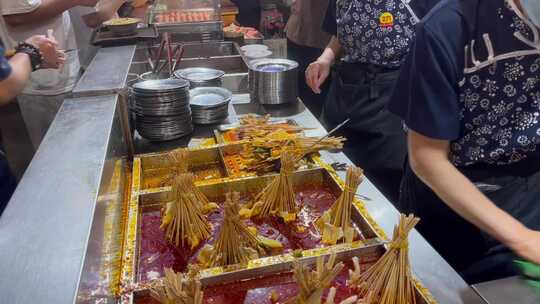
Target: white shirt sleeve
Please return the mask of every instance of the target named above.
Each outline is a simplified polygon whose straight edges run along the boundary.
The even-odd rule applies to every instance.
[[[28,13],[33,11],[38,8],[41,4],[41,0],[1,0],[0,11],[2,15],[8,15]]]

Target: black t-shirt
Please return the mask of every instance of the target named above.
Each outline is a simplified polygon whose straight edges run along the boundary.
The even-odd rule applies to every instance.
[[[536,27],[519,11],[514,0],[444,0],[418,26],[416,40],[403,67],[392,98],[389,104],[390,111],[403,118],[408,128],[428,137],[450,142],[450,160],[457,166],[466,166],[481,163],[502,165],[514,163],[526,158],[540,156],[540,50],[534,42],[539,33]]]
[[[330,0],[328,6],[322,27],[324,31],[332,35],[337,35],[337,30],[336,15],[337,9],[336,4],[336,0]],[[409,4],[418,18],[420,19],[424,17],[436,4],[440,0],[412,0]]]
[[[342,0],[338,2],[334,1],[329,2],[323,25],[323,30],[337,37],[344,51],[342,61],[352,63],[364,63],[393,68],[399,68],[408,52],[415,36],[415,26],[419,21],[439,0],[415,0],[411,1],[401,0],[372,1],[354,0]]]
[[[237,21],[243,26],[248,27],[259,28],[260,24],[261,12],[261,8],[259,0],[230,0],[238,7],[239,13],[237,17]]]

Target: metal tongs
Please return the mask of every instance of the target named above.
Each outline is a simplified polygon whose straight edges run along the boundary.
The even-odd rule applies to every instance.
[[[157,52],[154,62],[149,58],[148,60],[151,68],[152,68],[152,74],[158,74],[162,71],[165,66],[168,66],[169,77],[173,77],[173,74],[182,57],[184,53],[185,48],[181,44],[176,46],[173,52],[171,41],[170,33],[164,33],[164,35]],[[162,54],[164,49],[166,49],[167,55],[167,60],[161,65],[161,60]]]

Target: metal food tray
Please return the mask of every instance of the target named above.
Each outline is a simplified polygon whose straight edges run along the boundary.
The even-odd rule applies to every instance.
[[[149,24],[147,27],[137,28],[136,32],[132,35],[124,36],[119,36],[114,34],[109,30],[107,28],[101,27],[93,31],[92,35],[90,40],[92,45],[103,46],[115,46],[131,44],[142,41],[157,39],[159,35],[156,26]]]
[[[189,148],[189,161],[190,165],[188,170],[194,174],[196,183],[201,184],[214,183],[234,178],[256,176],[256,172],[246,172],[239,168],[236,158],[232,158],[231,155],[237,155],[243,148],[245,143],[237,143],[226,145],[217,145],[201,148]],[[172,178],[173,168],[167,157],[167,152],[144,154],[135,157],[134,166],[138,167],[134,174],[138,171],[141,191],[147,191],[154,192],[161,188],[168,188],[172,183]],[[310,156],[304,158],[305,164],[299,169],[305,169],[317,167]]]
[[[145,303],[137,300],[144,298],[148,291],[148,282],[139,281],[138,272],[141,236],[140,232],[142,213],[148,210],[161,208],[170,198],[170,189],[155,189],[151,191],[141,191],[140,181],[137,177],[141,166],[135,166],[132,187],[132,194],[128,213],[123,256],[121,286],[121,303]],[[347,244],[340,244],[332,246],[319,245],[313,249],[303,250],[299,261],[308,265],[314,265],[317,256],[326,255],[335,252],[337,256],[337,260],[349,263],[352,257],[357,256],[362,261],[377,259],[385,252],[386,248],[385,244],[386,236],[366,210],[363,203],[355,199],[352,215],[352,221],[361,233],[363,239]],[[252,260],[246,265],[237,265],[204,269],[201,273],[201,282],[205,288],[219,285],[236,283],[240,281],[253,280],[259,280],[267,276],[289,273],[292,269],[292,261],[296,259],[291,252]],[[258,177],[224,180],[220,182],[198,185],[199,189],[212,201],[216,201],[228,191],[237,191],[241,193],[258,193],[275,175]],[[326,166],[322,168],[295,172],[293,176],[294,187],[313,186],[319,186],[323,185],[337,197],[343,190],[344,184],[333,170]],[[436,302],[426,289],[417,281],[418,303],[432,303]]]
[[[156,25],[160,27],[163,26],[176,25],[195,24],[211,22],[217,22],[220,20],[220,16],[219,12],[217,12],[212,8],[198,8],[196,9],[162,9],[150,10],[148,14],[148,23]],[[160,14],[170,13],[171,11],[185,13],[185,14],[203,12],[209,12],[212,16],[210,19],[206,20],[193,21],[175,22],[159,22],[155,20],[156,16]]]
[[[234,141],[230,141],[225,138],[224,138],[223,134],[228,131],[233,130],[241,126],[240,123],[235,123],[231,124],[221,125],[216,129],[214,131],[214,135],[216,139],[216,142],[222,144],[233,143]],[[294,126],[299,126],[297,122],[295,120],[291,119],[271,119],[269,124],[284,124],[282,123],[288,124]],[[235,141],[237,142],[247,141],[244,139],[245,140]],[[301,135],[304,132],[300,132]]]

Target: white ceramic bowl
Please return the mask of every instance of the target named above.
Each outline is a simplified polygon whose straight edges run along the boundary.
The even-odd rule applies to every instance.
[[[263,50],[263,51],[250,52],[246,52],[245,55],[249,60],[263,59],[266,58],[270,57],[273,53],[271,51],[267,50]]]
[[[268,49],[269,48],[265,45],[261,44],[254,44],[250,45],[246,45],[241,47],[241,50],[245,53],[258,52],[263,51],[267,51]]]

